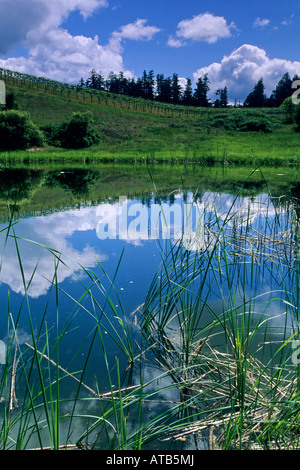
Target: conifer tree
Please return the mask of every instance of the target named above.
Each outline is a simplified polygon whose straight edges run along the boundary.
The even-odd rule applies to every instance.
[[[285,99],[292,95],[293,92],[292,85],[293,80],[290,77],[289,73],[285,73],[278,83],[270,98],[274,103],[274,105],[278,107],[282,104]]]
[[[141,80],[143,92],[142,93],[143,98],[151,100],[155,99],[154,98],[154,87],[155,83],[154,74],[153,70],[150,70],[148,75],[146,71],[143,72],[143,76]]]
[[[194,95],[195,106],[206,107],[210,106],[210,103],[207,94],[209,90],[209,85],[208,87],[209,82],[207,74],[205,74],[203,78],[199,77],[197,82],[196,87],[194,94]]]
[[[227,107],[228,103],[228,98],[227,87],[224,87],[226,88],[216,90],[216,92],[215,93],[218,98],[216,99],[214,103],[214,107],[220,107],[224,108]]]
[[[156,97],[157,101],[166,102],[166,103],[170,103],[172,99],[172,93],[171,82],[172,82],[170,77],[165,78],[163,74],[159,74],[158,76],[157,74],[157,95]]]
[[[171,85],[172,103],[177,104],[180,102],[181,96],[181,87],[179,81],[178,74],[174,73],[172,77]]]
[[[266,97],[264,93],[264,87],[263,78],[261,78],[256,84],[253,89],[249,94],[246,99],[244,103],[244,106],[249,107],[255,107],[255,108],[259,107],[263,107],[265,106],[267,101]]]
[[[183,93],[182,100],[182,104],[183,104],[187,106],[191,106],[193,103],[193,96],[192,83],[190,78],[187,78],[186,85]]]

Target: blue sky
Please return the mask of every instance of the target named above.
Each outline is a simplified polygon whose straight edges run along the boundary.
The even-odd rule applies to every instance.
[[[300,22],[300,0],[253,0],[246,2],[231,0],[210,2],[203,0],[146,0],[1,0],[0,7],[0,66],[23,72],[73,83],[77,83],[82,75],[86,79],[92,67],[106,75],[111,71],[118,73],[123,70],[128,76],[141,76],[144,70],[154,70],[155,74],[162,73],[167,76],[177,73],[183,82],[188,76],[194,83],[200,75],[208,73],[212,93],[219,87],[228,86],[230,100],[243,100],[259,78],[263,76],[267,95],[272,91],[284,73],[300,74],[299,30]]]

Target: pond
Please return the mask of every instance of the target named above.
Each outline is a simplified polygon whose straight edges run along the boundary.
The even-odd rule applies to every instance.
[[[62,168],[2,168],[0,174],[1,187],[0,202],[1,298],[0,338],[1,380],[1,448],[57,448],[61,446],[100,449],[206,449],[210,446],[212,415],[204,415],[203,409],[220,418],[217,410],[222,409],[223,442],[228,413],[223,397],[228,394],[242,412],[244,420],[254,415],[253,404],[246,411],[240,404],[250,400],[244,378],[254,374],[247,360],[251,357],[251,365],[260,363],[259,382],[269,385],[264,366],[271,368],[270,377],[281,370],[288,376],[296,370],[295,354],[299,332],[299,242],[300,192],[298,168],[255,169],[214,167],[179,168],[169,167],[154,168],[110,166],[73,168],[66,165]],[[212,407],[212,391],[217,389],[216,371],[218,360],[219,391]],[[233,384],[236,392],[230,395]]]

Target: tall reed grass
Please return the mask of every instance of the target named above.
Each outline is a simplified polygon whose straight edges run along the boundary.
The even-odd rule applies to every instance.
[[[293,360],[293,341],[299,340],[299,222],[288,199],[284,210],[283,201],[267,198],[259,203],[263,211],[258,225],[253,224],[253,213],[245,211],[242,216],[235,210],[238,194],[221,217],[216,205],[205,220],[205,245],[202,250],[187,250],[180,239],[177,243],[169,241],[161,245],[161,264],[149,287],[145,300],[134,312],[127,312],[115,287],[123,254],[111,279],[99,261],[96,272],[81,266],[77,280],[79,293],[77,299],[64,290],[58,281],[60,265],[68,266],[68,258],[47,246],[42,247],[53,256],[53,273],[49,280],[49,293],[37,319],[33,312],[29,292],[38,264],[29,280],[25,275],[19,237],[15,234],[13,219],[1,233],[6,242],[13,240],[23,284],[24,296],[17,312],[8,293],[7,314],[6,355],[0,371],[0,448],[4,450],[31,449],[146,449],[156,445],[162,448],[231,449],[299,449],[299,423],[300,367]],[[66,364],[64,355],[66,339],[77,332],[78,317],[83,321],[88,318],[91,326],[89,335],[73,342],[73,358]],[[21,325],[25,317],[29,329],[25,340]],[[64,311],[64,297],[72,306],[68,313]],[[101,376],[91,370],[99,361]]]
[[[202,252],[191,253],[183,249],[180,243],[169,247],[160,269],[151,286],[144,305],[141,326],[144,333],[155,348],[156,358],[182,387],[183,403],[188,403],[192,421],[180,430],[174,437],[201,436],[204,432],[210,448],[229,449],[287,449],[299,447],[299,365],[292,360],[293,350],[292,341],[299,338],[299,224],[290,208],[282,213],[278,200],[265,199],[256,210],[264,209],[259,225],[252,224],[255,214],[245,213],[243,217],[233,209],[237,196],[222,219],[215,210],[215,217],[206,221],[206,246]]]

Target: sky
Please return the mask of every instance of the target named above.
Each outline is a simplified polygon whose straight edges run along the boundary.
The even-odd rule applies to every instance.
[[[213,2],[202,0],[0,0],[0,67],[70,83],[78,83],[82,76],[86,80],[92,68],[106,76],[112,71],[117,74],[121,71],[129,77],[141,77],[144,71],[153,70],[155,75],[162,74],[166,77],[177,73],[184,85],[187,78],[191,78],[194,87],[198,78],[207,72],[210,83],[210,96],[218,89],[227,86],[230,100],[243,101],[259,79],[263,77],[267,96],[271,93],[284,73],[288,72],[292,78],[296,74],[300,74],[300,50],[299,46],[300,0],[253,0],[246,2],[231,0],[217,0]]]

